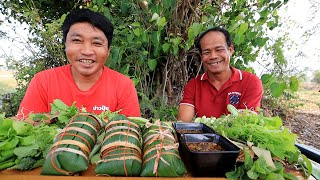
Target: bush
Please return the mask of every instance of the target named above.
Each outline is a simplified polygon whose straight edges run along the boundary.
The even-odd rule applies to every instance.
[[[313,77],[312,81],[318,83],[320,83],[320,70],[318,70],[313,73]]]

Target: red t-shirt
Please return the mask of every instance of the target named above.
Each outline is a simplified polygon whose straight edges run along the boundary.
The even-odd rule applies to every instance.
[[[59,99],[70,107],[75,100],[77,108],[86,108],[86,111],[98,114],[105,110],[116,111],[122,109],[120,113],[129,116],[140,116],[140,109],[136,90],[132,81],[127,77],[105,66],[101,76],[95,84],[87,91],[83,91],[78,88],[71,74],[71,64],[59,67],[46,70],[38,73],[34,76],[29,85],[25,95],[20,105],[17,116],[19,119],[27,116],[31,113],[47,113],[51,111],[51,104],[55,99]]]
[[[238,109],[247,109],[256,110],[256,108],[260,106],[262,95],[262,84],[259,78],[255,75],[248,72],[238,70],[238,69],[231,67],[233,73],[229,80],[223,84],[219,91],[209,83],[207,73],[200,75],[195,78],[191,79],[187,84],[184,89],[183,98],[180,103],[180,105],[183,104],[193,106],[195,109],[196,117],[203,117],[201,116],[211,117],[213,116],[217,118],[224,114],[229,114],[227,107],[228,104],[232,104],[234,106]]]

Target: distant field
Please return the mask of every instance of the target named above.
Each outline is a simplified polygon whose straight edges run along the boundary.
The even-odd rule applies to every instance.
[[[320,88],[320,84],[313,83],[310,83],[306,84],[302,84],[297,93],[298,97],[297,98],[289,101],[293,103],[291,104],[298,106],[294,108],[295,111],[300,112],[316,114],[320,114],[320,91],[319,93]]]
[[[15,86],[16,88],[17,84],[11,73],[6,71],[1,71],[0,69],[0,95],[6,94],[12,92],[16,91],[15,90]]]

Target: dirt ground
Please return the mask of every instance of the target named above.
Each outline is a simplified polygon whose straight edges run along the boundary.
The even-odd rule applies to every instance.
[[[312,146],[320,150],[320,84],[304,84],[301,90],[299,90],[297,99],[292,100],[288,103],[292,103],[292,106],[297,106],[289,110],[288,116],[284,120],[284,125],[290,129],[294,133],[298,134],[298,142],[304,144]]]

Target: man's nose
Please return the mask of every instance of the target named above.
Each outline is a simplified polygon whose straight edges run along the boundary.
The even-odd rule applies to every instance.
[[[211,51],[209,55],[210,58],[217,58],[217,53],[215,51]]]
[[[86,55],[90,55],[94,53],[93,45],[89,43],[84,43],[81,50],[81,53]]]

